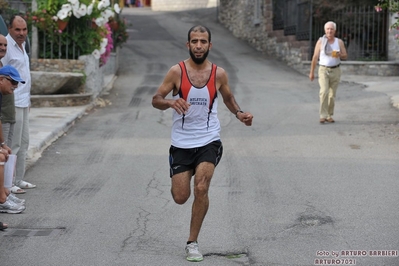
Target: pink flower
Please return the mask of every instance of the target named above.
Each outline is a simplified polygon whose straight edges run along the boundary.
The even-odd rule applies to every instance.
[[[105,37],[106,37],[108,41],[106,47],[105,46],[105,51],[101,54],[100,61],[100,65],[104,65],[107,62],[110,55],[112,51],[113,47],[113,43],[112,32],[111,28],[110,28],[108,23],[106,23],[105,26],[107,33]]]
[[[377,5],[376,7],[375,5],[375,9],[377,12],[381,12],[382,10],[381,6]]]

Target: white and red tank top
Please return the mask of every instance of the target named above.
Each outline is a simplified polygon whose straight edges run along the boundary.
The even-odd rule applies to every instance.
[[[195,87],[191,82],[188,76],[186,67],[183,61],[179,63],[181,70],[181,84],[177,94],[173,95],[173,99],[177,99],[182,98],[191,104],[185,115],[180,115],[173,109],[173,121],[171,137],[171,144],[176,147],[181,148],[193,148],[205,146],[213,141],[220,139],[220,123],[217,116],[217,105],[216,72],[217,66],[212,63],[212,68],[211,73],[207,82],[203,87]]]

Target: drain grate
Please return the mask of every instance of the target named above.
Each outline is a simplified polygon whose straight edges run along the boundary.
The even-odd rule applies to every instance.
[[[10,236],[25,237],[44,236],[56,236],[60,234],[64,231],[65,231],[65,228],[54,228],[36,229],[32,229],[12,228],[8,228],[5,232],[4,230],[3,236]]]

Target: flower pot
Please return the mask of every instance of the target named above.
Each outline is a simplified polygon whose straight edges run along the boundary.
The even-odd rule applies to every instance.
[[[98,27],[98,26],[94,20],[92,20],[91,23],[91,28],[93,29],[97,29]]]
[[[69,21],[58,20],[57,21],[58,29],[62,31],[65,30],[66,26],[67,28],[68,22]]]
[[[118,30],[119,26],[118,22],[114,20],[112,21],[110,21],[109,24],[110,28],[115,31]]]

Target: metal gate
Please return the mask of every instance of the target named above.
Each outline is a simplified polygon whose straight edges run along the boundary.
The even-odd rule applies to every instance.
[[[309,40],[310,51],[309,56],[309,61],[313,53],[315,44],[320,37],[324,35],[324,24],[328,21],[334,21],[337,25],[336,36],[343,40],[348,50],[348,60],[359,61],[383,61],[387,60],[389,19],[387,11],[380,12],[376,12],[373,6],[367,6],[347,7],[336,12],[326,12],[321,16],[313,9],[312,0],[272,0],[273,14],[273,30],[284,30],[284,35],[295,35],[297,40]]]

